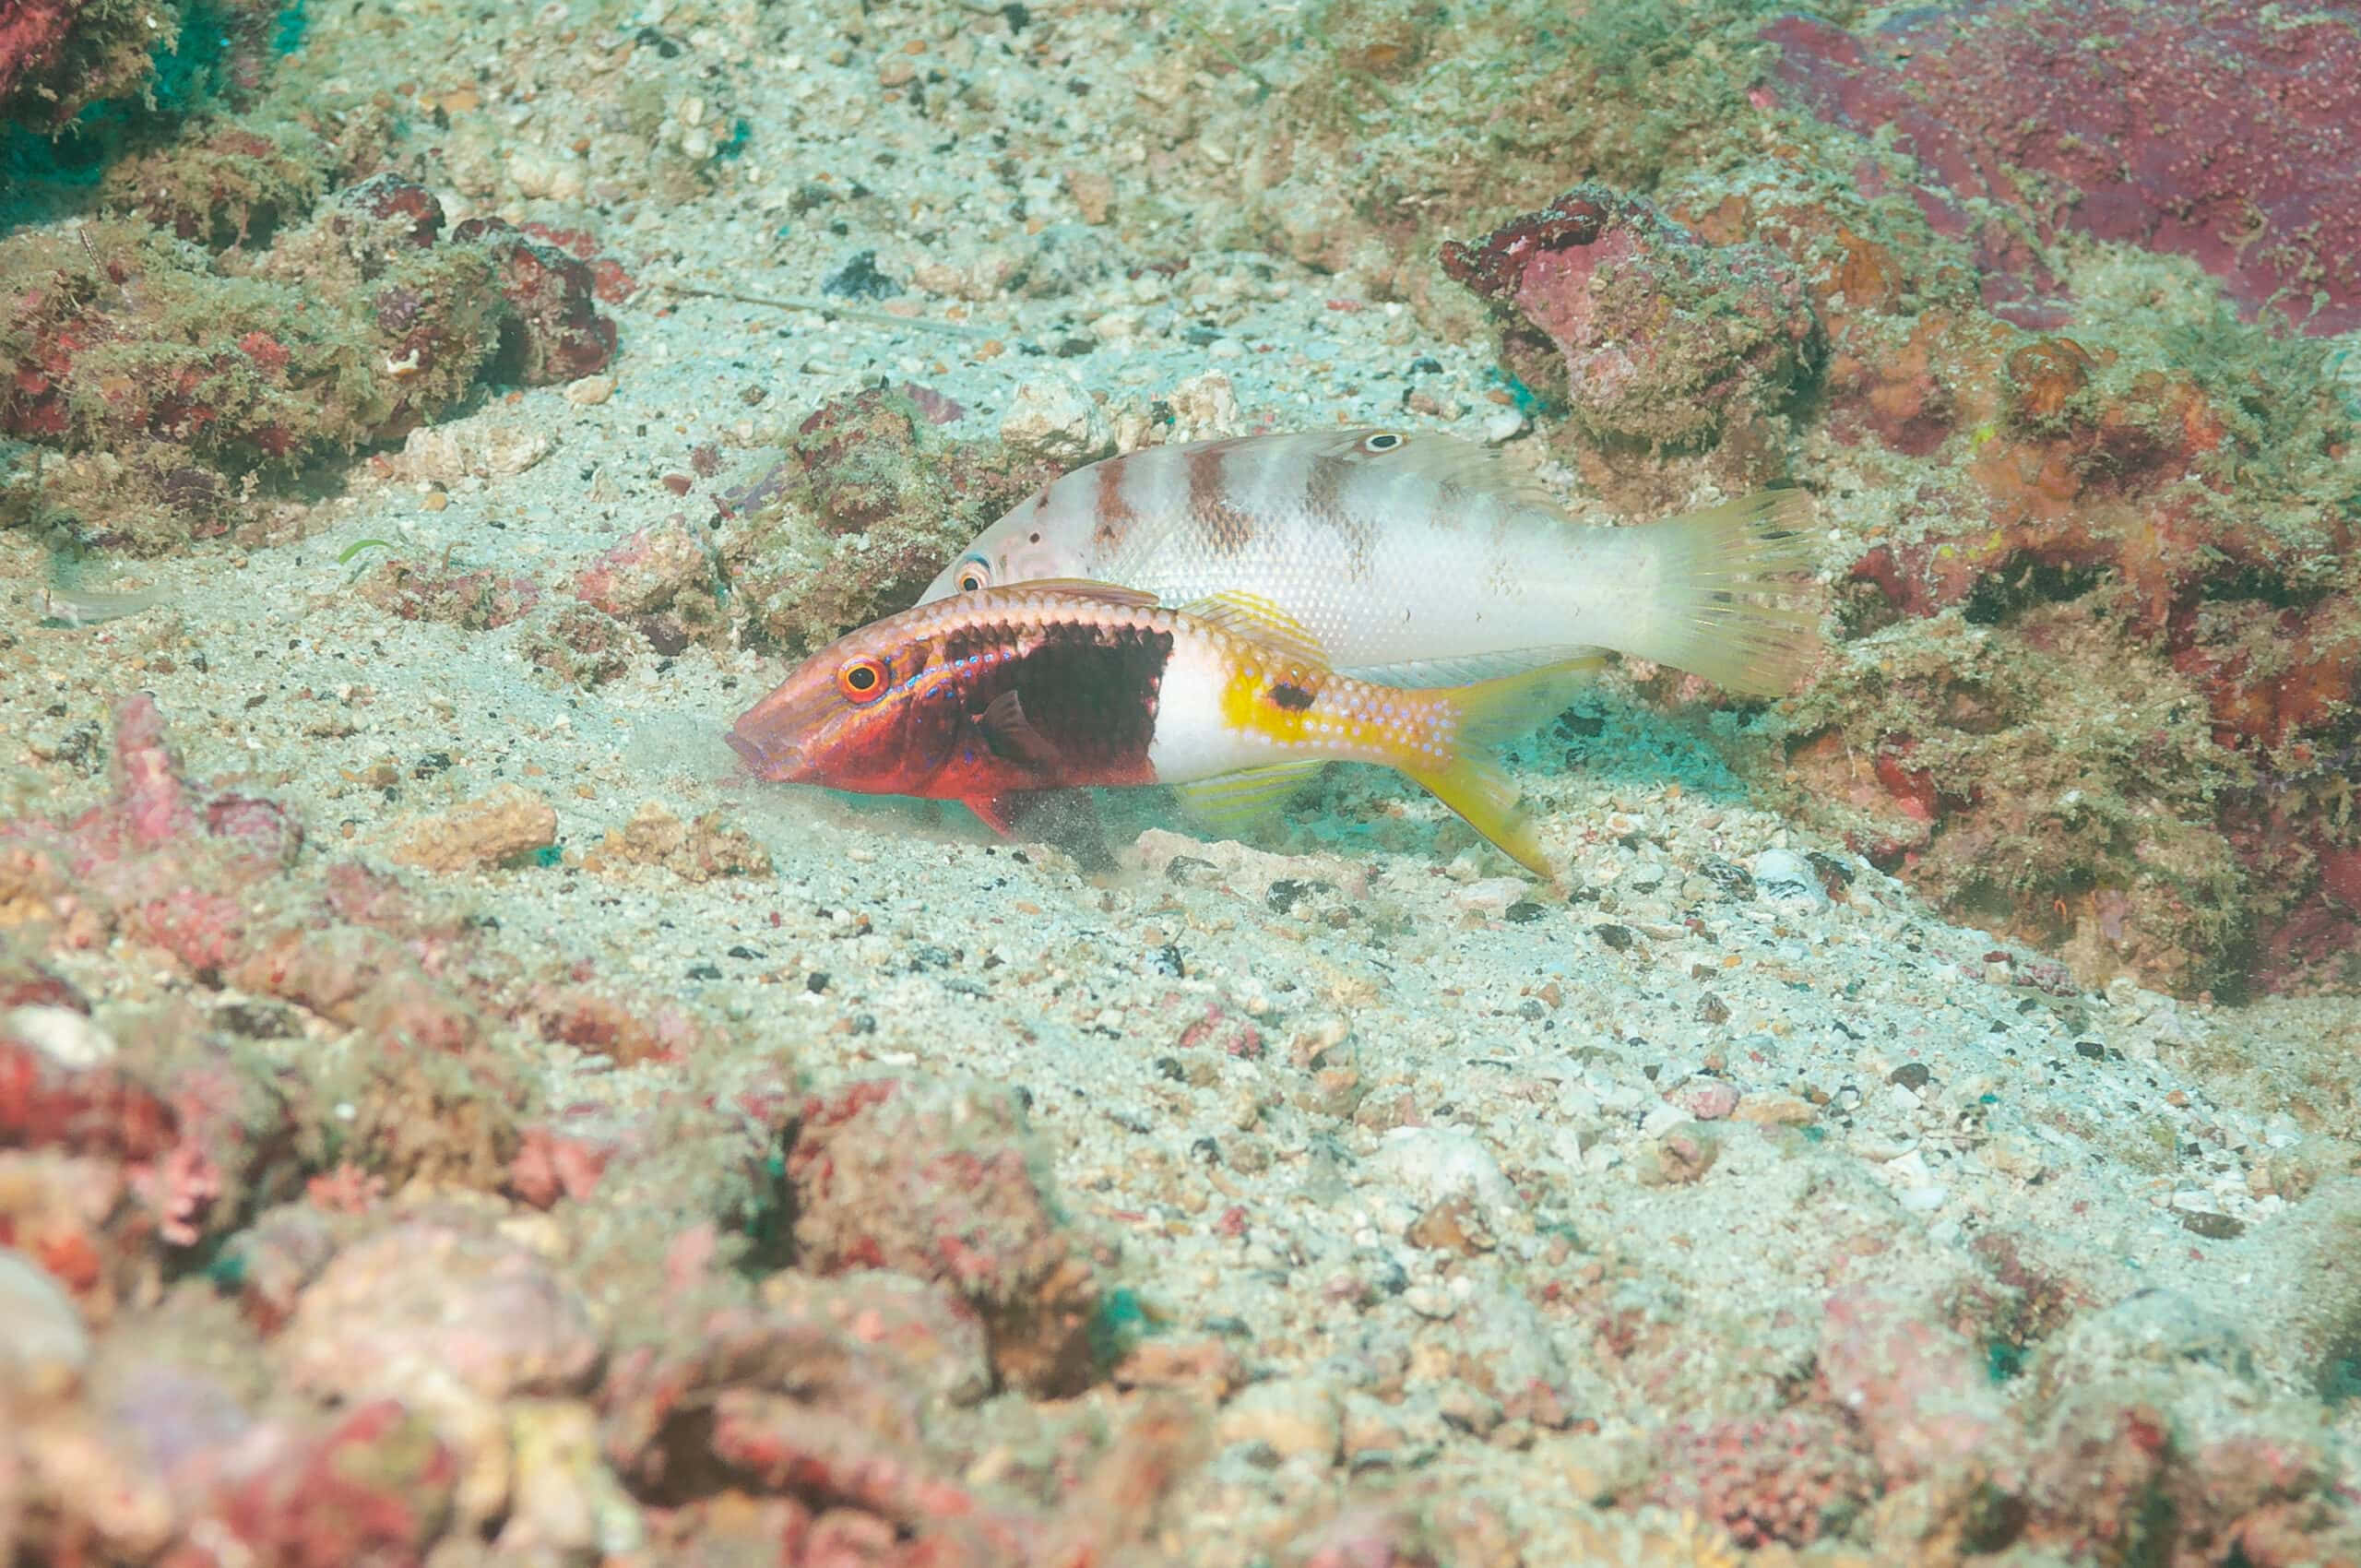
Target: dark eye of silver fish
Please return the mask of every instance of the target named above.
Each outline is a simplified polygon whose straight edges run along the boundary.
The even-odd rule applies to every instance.
[[[1399,432],[1382,431],[1371,434],[1360,444],[1363,450],[1375,455],[1395,450],[1405,444],[1406,437]]]

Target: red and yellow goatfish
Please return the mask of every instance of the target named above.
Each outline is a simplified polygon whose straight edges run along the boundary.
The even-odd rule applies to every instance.
[[[1788,690],[1820,648],[1817,610],[1787,602],[1812,560],[1802,493],[1772,491],[1649,525],[1612,527],[1578,523],[1493,451],[1437,434],[1356,429],[1233,438],[1138,450],[1080,469],[1049,484],[981,533],[931,586],[920,602],[1044,577],[1118,581],[1177,606],[1231,589],[1261,598],[1307,630],[1343,673],[1403,686],[1440,684],[1548,665],[1605,650],[1662,662],[1747,695],[1777,695]]]
[[[729,741],[761,778],[963,802],[1003,834],[1012,794],[1065,787],[1175,784],[1217,815],[1248,814],[1275,802],[1323,763],[1344,761],[1391,766],[1420,784],[1518,862],[1545,876],[1550,873],[1511,784],[1485,754],[1488,745],[1527,730],[1565,707],[1574,684],[1603,662],[1589,657],[1472,683],[1406,690],[1340,676],[1301,625],[1251,595],[1223,594],[1175,611],[1146,593],[1099,583],[1050,580],[955,596],[867,625],[813,656],[736,722]]]

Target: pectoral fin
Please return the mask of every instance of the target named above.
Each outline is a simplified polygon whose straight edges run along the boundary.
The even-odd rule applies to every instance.
[[[1062,757],[1056,746],[1036,729],[1026,715],[1018,693],[1012,689],[997,695],[978,718],[977,723],[992,754],[1002,760],[1019,762],[1045,775],[1054,775]]]

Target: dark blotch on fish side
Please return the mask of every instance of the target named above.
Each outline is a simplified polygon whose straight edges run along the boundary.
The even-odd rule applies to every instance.
[[[1312,704],[1312,695],[1299,685],[1288,683],[1279,683],[1270,688],[1269,695],[1274,703],[1285,711],[1299,712],[1308,709]]]

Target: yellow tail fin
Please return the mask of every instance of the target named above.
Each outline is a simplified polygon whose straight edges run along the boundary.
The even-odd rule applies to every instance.
[[[1526,732],[1564,708],[1577,689],[1608,662],[1604,656],[1592,656],[1458,687],[1448,693],[1460,719],[1453,754],[1441,768],[1402,767],[1403,772],[1459,815],[1502,851],[1539,876],[1551,877],[1555,871],[1538,846],[1529,816],[1519,807],[1517,787],[1483,753],[1492,745]]]

